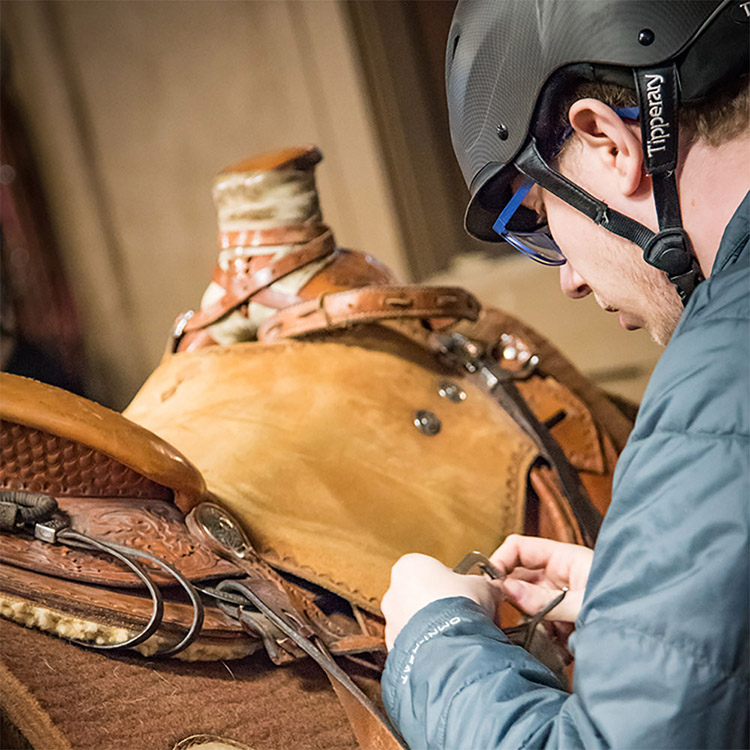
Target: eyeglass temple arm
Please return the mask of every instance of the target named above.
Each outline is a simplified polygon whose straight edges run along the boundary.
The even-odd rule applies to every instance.
[[[537,149],[536,140],[532,137],[529,143],[514,162],[517,169],[542,187],[581,212],[597,224],[603,226],[614,233],[636,243],[644,250],[648,247],[655,234],[646,227],[612,209],[608,205],[594,197],[548,166]]]

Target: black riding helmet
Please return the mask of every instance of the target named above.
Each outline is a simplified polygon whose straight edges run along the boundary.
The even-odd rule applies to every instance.
[[[737,79],[748,70],[750,6],[743,0],[459,0],[449,35],[446,58],[446,85],[453,145],[471,196],[465,219],[468,233],[487,242],[502,241],[491,227],[510,197],[510,183],[520,171],[613,232],[642,246],[646,261],[666,272],[685,303],[701,275],[682,227],[674,172],[677,156],[677,109],[680,103],[699,101],[722,83]],[[561,97],[585,80],[613,83],[632,89],[640,106],[646,168],[652,174],[660,230],[658,234],[609,208],[546,165],[561,137],[558,112]],[[660,112],[671,124],[670,139],[647,154],[649,111],[657,94]],[[528,230],[533,222],[529,211],[519,210],[510,229]],[[649,90],[653,81],[659,81],[657,93]]]

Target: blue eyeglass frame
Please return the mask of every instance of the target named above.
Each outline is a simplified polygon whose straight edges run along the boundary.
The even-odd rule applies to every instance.
[[[530,177],[523,175],[521,185],[515,190],[510,200],[503,209],[493,225],[493,230],[499,234],[502,238],[517,250],[540,264],[551,266],[560,266],[566,264],[566,259],[544,225],[531,232],[516,232],[507,230],[507,224],[515,213],[535,183]]]
[[[534,231],[525,233],[509,231],[507,225],[528,194],[535,183],[530,177],[522,174],[522,181],[498,216],[493,226],[493,230],[516,249],[540,264],[552,266],[560,266],[566,264],[566,259],[544,224]],[[638,106],[633,106],[613,109],[621,118],[626,119],[638,120],[640,116],[640,110]],[[532,238],[534,243],[546,246],[545,249],[559,254],[559,258],[552,258],[543,256],[523,242],[527,239],[531,245]],[[565,142],[573,132],[573,128],[569,125],[564,132],[555,152],[559,152]]]
[[[511,198],[499,215],[493,226],[493,230],[501,236],[506,233],[507,224],[510,219],[515,213],[534,185],[534,181],[529,177],[522,175],[522,183],[514,192]]]

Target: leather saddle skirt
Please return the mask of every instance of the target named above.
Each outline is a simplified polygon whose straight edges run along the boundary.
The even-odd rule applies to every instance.
[[[394,333],[359,333],[357,345],[334,336],[318,342],[289,341],[278,344],[238,344],[175,355],[156,370],[124,413],[127,417],[165,438],[196,462],[214,496],[245,523],[257,551],[273,566],[310,580],[375,613],[388,584],[390,567],[401,555],[413,550],[431,554],[453,566],[471,548],[489,551],[500,538],[523,527],[526,474],[535,455],[535,445],[484,394]],[[435,434],[425,434],[414,424],[419,412],[429,412],[440,426]],[[456,403],[439,394],[458,387],[465,396]]]
[[[388,585],[391,565],[403,554],[416,551],[432,555],[452,567],[471,549],[489,554],[508,534],[525,530],[531,471],[540,454],[534,442],[499,405],[470,378],[443,364],[434,354],[397,329],[374,325],[353,331],[333,331],[312,341],[283,340],[272,344],[244,343],[180,353],[166,358],[148,380],[123,414],[171,443],[197,466],[214,497],[241,519],[260,555],[273,566],[315,583],[374,613],[379,602]],[[552,430],[566,440],[570,458],[590,486],[600,508],[606,505],[616,450],[611,436],[597,424],[584,402],[552,375],[540,373],[520,385],[542,420],[558,419]],[[544,515],[554,536],[579,541],[580,533],[561,502],[549,497]],[[491,328],[486,312],[481,324]],[[506,331],[512,320],[503,315]]]

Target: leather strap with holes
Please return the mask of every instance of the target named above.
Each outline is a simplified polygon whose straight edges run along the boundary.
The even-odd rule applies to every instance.
[[[183,333],[199,330],[215,322],[235,308],[242,304],[259,291],[266,288],[277,281],[311,263],[331,255],[335,252],[336,248],[332,233],[328,231],[308,243],[297,251],[284,256],[272,262],[253,273],[234,278],[232,287],[217,302],[195,312],[183,329]]]
[[[396,286],[368,286],[335,293],[323,294],[315,299],[303,302],[281,310],[262,325],[258,332],[258,340],[266,343],[281,338],[287,338],[357,323],[364,323],[403,318],[413,318],[422,319],[437,318],[476,320],[480,309],[480,304],[473,295],[458,287]]]

